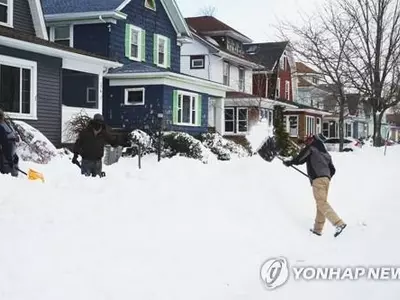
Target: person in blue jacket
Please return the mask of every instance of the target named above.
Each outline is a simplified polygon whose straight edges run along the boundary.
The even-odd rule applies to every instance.
[[[0,173],[5,174],[10,174],[14,177],[18,177],[18,161],[19,159],[16,153],[16,144],[18,140],[18,136],[13,129],[5,120],[5,116],[4,112],[0,109]]]

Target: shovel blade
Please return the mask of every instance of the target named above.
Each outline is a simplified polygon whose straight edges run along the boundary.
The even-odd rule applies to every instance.
[[[43,174],[34,170],[30,169],[28,171],[28,179],[31,180],[41,180],[43,182],[45,181],[44,178]]]

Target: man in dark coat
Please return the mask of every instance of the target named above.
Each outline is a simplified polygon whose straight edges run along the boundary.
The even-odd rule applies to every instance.
[[[103,117],[101,114],[96,114],[90,122],[86,129],[81,132],[73,147],[74,156],[71,163],[78,164],[78,155],[82,156],[81,169],[81,173],[86,176],[95,176],[99,175],[100,177],[104,176],[102,169],[102,160],[104,153],[104,148],[106,144],[110,144],[113,148],[119,145],[117,138],[113,138],[107,131],[105,125]]]
[[[285,166],[298,165],[306,163],[307,171],[313,190],[313,194],[316,202],[317,210],[314,226],[314,228],[310,230],[317,235],[321,235],[326,219],[328,219],[332,225],[336,227],[335,237],[339,235],[346,226],[342,219],[339,217],[330,205],[327,200],[330,182],[336,171],[332,161],[331,155],[327,151],[323,142],[317,135],[315,135],[306,139],[306,145],[294,159],[284,162]]]
[[[10,174],[14,177],[18,177],[18,163],[19,159],[16,153],[16,148],[17,148],[16,144],[18,140],[18,136],[11,126],[5,120],[5,116],[4,112],[0,109],[0,173],[5,174]]]

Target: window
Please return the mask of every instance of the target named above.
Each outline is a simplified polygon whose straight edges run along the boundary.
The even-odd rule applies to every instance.
[[[6,56],[0,56],[0,106],[13,117],[36,118],[36,89],[37,67],[36,62],[22,60]]]
[[[171,48],[170,39],[166,37],[161,35],[155,34],[154,37],[154,63],[158,66],[165,68],[169,68],[170,66],[171,53],[170,55]]]
[[[235,132],[234,127],[235,129],[235,109],[233,108],[225,108],[225,133],[233,133]]]
[[[180,125],[201,126],[201,115],[202,107],[201,109],[202,102],[201,95],[184,91],[174,91],[173,115],[174,123]]]
[[[307,116],[306,117],[306,136],[310,136],[315,134],[315,117]]]
[[[205,67],[205,56],[203,55],[199,55],[201,56],[191,56],[190,59],[190,68],[193,69],[204,69]]]
[[[144,105],[145,101],[145,89],[143,88],[127,88],[129,89],[125,89],[125,93],[124,102],[125,105],[129,105],[133,106],[138,105]]]
[[[325,137],[329,138],[330,137],[329,132],[329,122],[324,122],[323,124],[323,128],[322,133]]]
[[[89,103],[97,103],[97,88],[93,87],[87,87],[86,90],[86,102]]]
[[[277,78],[276,85],[276,96],[279,100],[280,96],[280,78]]]
[[[13,0],[0,0],[0,24],[4,25],[13,26]]]
[[[297,137],[298,135],[298,116],[287,116],[287,131],[291,137]]]
[[[232,107],[228,108],[224,108],[225,115],[225,133],[236,134],[247,133],[248,131],[248,108]]]
[[[146,35],[145,30],[130,24],[126,24],[125,41],[125,55],[128,59],[138,61],[145,61],[145,43]]]
[[[245,70],[243,68],[239,68],[239,91],[240,91],[244,92],[245,90]]]
[[[317,116],[316,121],[316,132],[317,134],[321,134],[321,118],[318,118]]]
[[[290,99],[290,81],[286,80],[285,83],[285,99],[288,100]]]
[[[223,65],[223,84],[229,86],[230,82],[230,66],[228,62],[224,62]]]
[[[352,135],[352,130],[351,126],[352,127],[350,123],[345,123],[346,135],[346,137],[351,137]]]
[[[145,0],[145,7],[151,9],[155,11],[156,9],[156,5],[155,0]]]
[[[269,117],[268,115],[269,126],[272,126],[273,124],[273,111],[270,110],[268,113]]]
[[[66,25],[68,26],[64,26],[50,27],[48,31],[50,41],[66,46],[73,47],[73,26],[71,25]]]

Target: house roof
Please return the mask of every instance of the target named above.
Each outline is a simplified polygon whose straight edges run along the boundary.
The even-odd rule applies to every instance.
[[[120,19],[122,14],[124,19],[127,16],[121,12],[132,0],[41,0],[43,4],[43,8],[46,19],[50,19],[53,21],[60,21],[80,19],[84,18],[86,14],[89,17],[108,15],[112,12],[118,13]],[[175,0],[160,0],[160,1],[172,23],[177,33],[185,37],[191,38],[191,34],[188,26],[185,21],[185,20],[178,7]]]
[[[229,32],[234,33],[234,37],[244,42],[251,42],[252,40],[248,37],[242,33],[233,28],[221,21],[212,16],[201,16],[195,17],[184,18],[189,26],[194,29],[197,33],[210,36],[215,34],[216,35],[223,33]]]
[[[313,84],[302,77],[299,77],[298,80],[298,87],[312,87],[313,85]]]
[[[110,74],[114,74],[135,73],[133,74],[142,73],[151,73],[160,72],[164,72],[167,70],[159,68],[153,65],[148,64],[141,62],[135,62],[137,61],[126,64],[125,64],[121,67],[113,69],[108,72]]]
[[[285,41],[283,42],[279,42],[257,43],[245,44],[245,50],[248,56],[252,58],[254,62],[255,61],[265,66],[266,70],[273,70],[276,64],[277,63],[287,47],[289,42]]]
[[[296,62],[296,67],[297,73],[317,73],[317,72],[305,64],[301,62]]]
[[[43,9],[45,14],[57,14],[68,13],[89,12],[112,11],[116,10],[125,0],[62,0],[42,0]]]
[[[58,53],[70,53],[77,54],[82,56],[86,56],[88,59],[93,58],[101,60],[104,62],[108,62],[114,65],[119,63],[115,61],[106,57],[100,56],[86,51],[80,50],[45,40],[17,30],[16,29],[0,26],[0,39],[2,37],[38,45],[49,48],[53,50],[54,57],[59,57]],[[31,51],[34,52],[33,48]]]
[[[234,91],[228,91],[226,94],[226,98],[260,98],[260,97],[255,95],[242,92]]]

